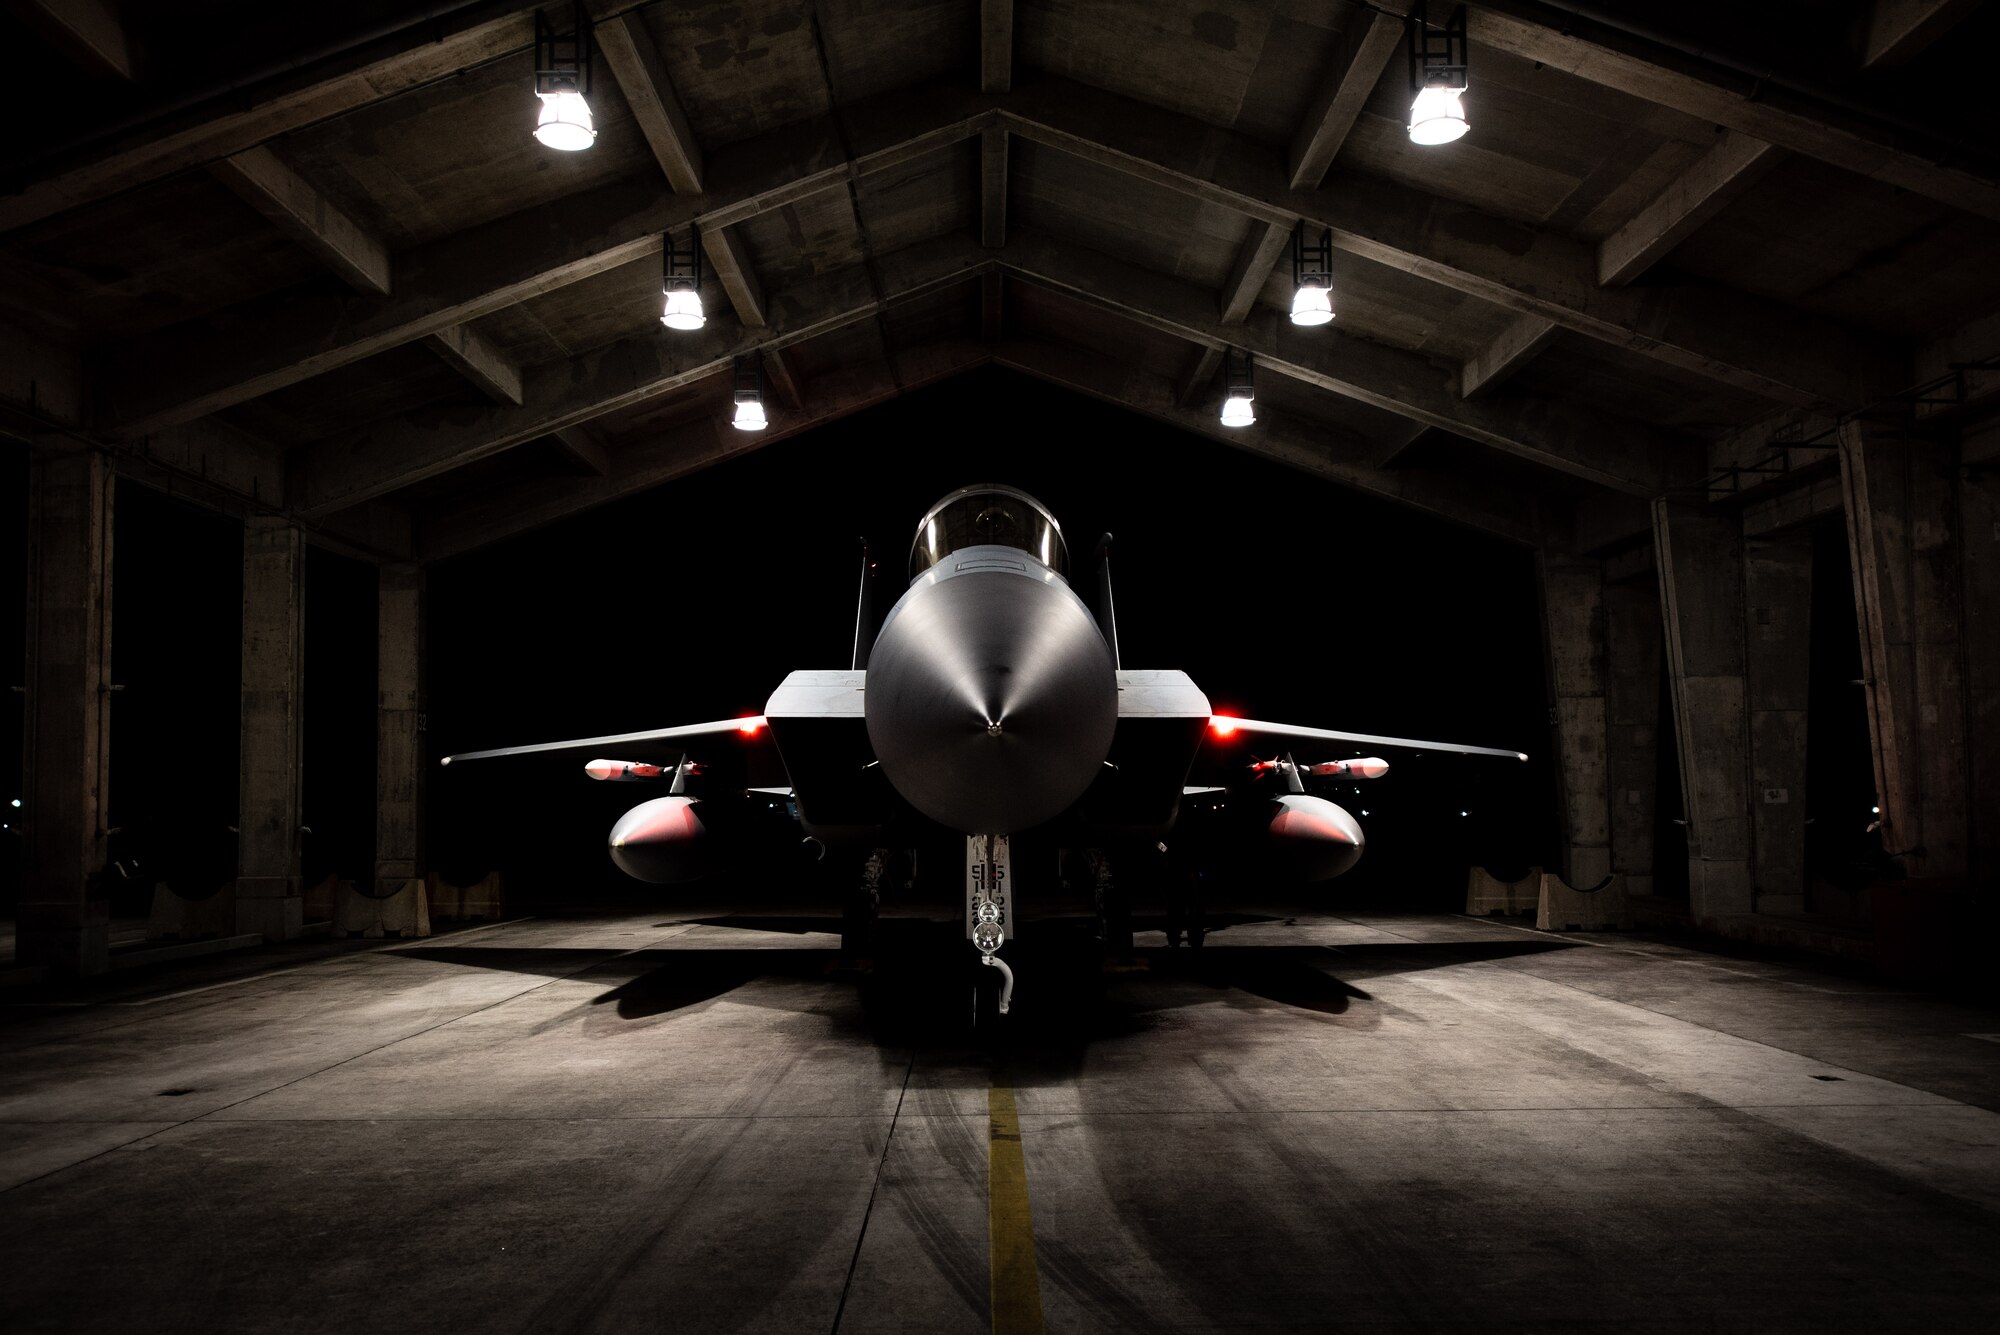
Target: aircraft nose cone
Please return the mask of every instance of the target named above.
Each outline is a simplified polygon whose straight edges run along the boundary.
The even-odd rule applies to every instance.
[[[1117,688],[1109,651],[1091,616],[1066,586],[1006,572],[965,573],[913,589],[892,615],[870,653],[865,700],[867,729],[874,751],[891,783],[918,811],[950,828],[970,833],[1010,833],[1041,824],[1077,801],[1102,768],[1117,721]]]

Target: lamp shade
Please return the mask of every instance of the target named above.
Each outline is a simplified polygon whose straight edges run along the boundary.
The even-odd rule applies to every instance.
[[[1455,141],[1466,133],[1469,127],[1460,98],[1462,90],[1448,87],[1428,86],[1418,92],[1413,102],[1408,133],[1412,142],[1422,145],[1437,145]]]
[[[562,151],[577,151],[589,148],[595,139],[592,117],[586,100],[582,93],[571,90],[537,94],[543,104],[533,136],[545,146]]]
[[[1222,409],[1220,418],[1222,425],[1229,427],[1244,427],[1252,424],[1256,421],[1251,396],[1239,393],[1231,395],[1226,399]]]
[[[705,325],[705,316],[698,291],[688,288],[677,288],[666,292],[663,314],[661,318],[663,324],[670,329],[688,331],[700,329]]]
[[[732,425],[740,430],[751,431],[763,430],[769,424],[761,401],[757,399],[740,399],[736,401]]]
[[[1306,281],[1299,284],[1295,292],[1290,317],[1293,323],[1302,326],[1315,326],[1324,324],[1332,320],[1334,316],[1328,288],[1317,283]]]

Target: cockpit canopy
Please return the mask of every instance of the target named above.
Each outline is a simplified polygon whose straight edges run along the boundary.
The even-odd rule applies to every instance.
[[[933,506],[919,523],[912,549],[910,575],[913,580],[951,553],[969,546],[995,544],[1019,548],[1066,578],[1067,554],[1059,525],[1045,506],[1024,492],[998,484],[979,484],[955,490]]]

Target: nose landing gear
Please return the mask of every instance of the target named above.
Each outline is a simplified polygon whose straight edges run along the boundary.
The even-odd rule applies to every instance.
[[[974,980],[974,1028],[989,1031],[1010,1010],[1015,980],[1010,966],[996,954],[1007,939],[1007,908],[1010,889],[1008,836],[1002,835],[975,835],[967,837],[966,924],[968,938],[979,952],[979,964],[1000,971],[997,1007],[989,1012],[994,990]]]

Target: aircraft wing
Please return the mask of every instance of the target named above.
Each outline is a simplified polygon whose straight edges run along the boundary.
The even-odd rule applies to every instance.
[[[1451,743],[1322,729],[1218,715],[1211,720],[1211,732],[1220,738],[1248,734],[1294,741],[1320,741],[1350,744],[1364,747],[1389,746],[1418,750],[1489,756],[1526,761],[1529,757],[1523,752]]]
[[[443,757],[439,763],[446,766],[461,761],[569,751],[611,753],[620,748],[642,747],[679,742],[694,738],[735,734],[747,738],[757,736],[765,730],[767,719],[759,715],[657,729],[455,754]]]

